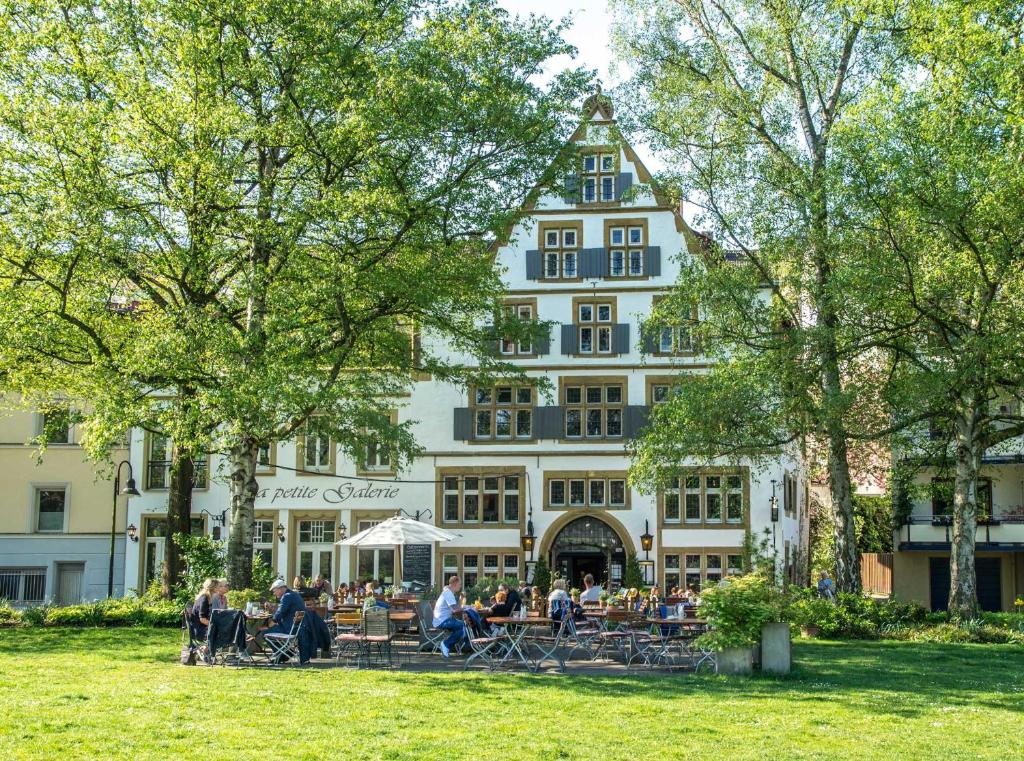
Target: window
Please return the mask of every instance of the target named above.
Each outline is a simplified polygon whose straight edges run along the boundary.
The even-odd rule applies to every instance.
[[[577,302],[576,321],[578,334],[577,347],[578,354],[610,354],[612,350],[612,323],[613,309],[612,304],[599,302]]]
[[[519,484],[519,476],[506,476],[503,478],[504,484],[504,501],[503,522],[519,524],[520,505]]]
[[[590,203],[598,201],[609,202],[616,200],[615,193],[617,157],[613,152],[595,152],[586,154],[582,158],[582,173],[583,203]]]
[[[447,580],[452,575],[459,573],[459,564],[458,555],[453,553],[445,553],[442,558],[442,574],[444,583],[447,584]]]
[[[679,479],[673,479],[664,491],[664,521],[667,523],[678,523],[680,520],[680,508]]]
[[[954,481],[949,478],[931,478],[932,514],[936,517],[951,517],[953,513],[953,503]],[[982,518],[992,517],[992,491],[991,480],[987,478],[977,478],[977,517]]]
[[[722,503],[721,482],[722,480],[720,476],[705,476],[705,520],[708,522],[722,522]]]
[[[666,554],[664,557],[664,588],[666,592],[680,585],[680,555],[676,554]]]
[[[669,324],[663,324],[657,332],[656,352],[660,354],[682,354],[697,353],[696,345],[694,337],[694,329],[698,322],[698,314],[695,305],[688,313],[680,315],[674,318],[662,316]],[[662,300],[657,295],[654,299],[655,305]]]
[[[366,443],[362,465],[364,470],[369,471],[389,472],[392,470],[391,465],[391,459],[389,453],[382,447],[378,438],[375,436]]]
[[[299,543],[334,543],[335,539],[335,522],[332,520],[299,520]]]
[[[569,223],[561,222],[541,223],[541,238],[543,270],[542,274],[544,279],[577,279],[579,275],[579,250],[581,246],[582,230],[582,222]]]
[[[727,575],[738,575],[742,573],[743,563],[742,555],[736,554],[729,554],[727,557]]]
[[[702,564],[700,554],[685,554],[685,582],[687,587],[693,586],[695,590],[700,591],[702,578],[701,573]]]
[[[276,460],[276,445],[272,444],[268,444],[260,447],[257,451],[257,456],[256,460],[257,472],[265,473],[274,471]]]
[[[45,601],[46,578],[46,568],[13,568],[0,568],[0,599],[15,603],[41,603]]]
[[[495,553],[496,554],[483,554],[483,574],[485,578],[490,578],[494,579],[498,577],[500,568],[499,555]]]
[[[463,587],[471,587],[476,585],[478,580],[479,564],[478,556],[475,554],[467,554],[463,556]]]
[[[742,487],[742,480],[740,476],[736,475],[726,476],[726,520],[730,523],[741,523],[744,517],[744,513]]]
[[[710,554],[705,557],[705,564],[706,570],[705,575],[707,583],[710,585],[718,583],[722,577],[722,556],[718,554]]]
[[[253,555],[254,559],[258,557],[268,568],[273,568],[273,544],[276,533],[273,520],[265,519],[255,519],[253,526]]]
[[[157,433],[149,433],[146,438],[146,489],[164,489],[169,488],[171,460],[171,441],[168,436]]]
[[[507,577],[517,577],[518,579],[520,566],[518,554],[507,554],[503,556],[503,575]]]
[[[478,388],[472,393],[475,440],[489,440],[530,439],[533,435],[533,405],[534,397],[533,388],[529,386],[500,386],[493,388]]]
[[[578,507],[607,508],[627,508],[626,473],[615,473],[601,474],[565,472],[550,472],[545,475],[546,481],[547,508]]]
[[[487,475],[482,476],[472,475],[444,475],[442,479],[441,512],[443,523],[519,524],[521,515],[521,475]]]
[[[529,339],[518,341],[509,336],[503,336],[499,341],[499,353],[503,356],[531,356],[535,349]],[[506,316],[510,319],[517,319],[523,322],[532,322],[535,314],[535,300],[528,303],[521,303],[509,304],[505,306]]]
[[[332,445],[331,440],[322,423],[314,418],[309,421],[303,439],[303,466],[305,470],[321,472],[332,469]]]
[[[63,407],[41,413],[39,417],[39,438],[49,444],[67,444],[71,441],[70,437],[71,415],[69,408]]]
[[[647,222],[643,219],[617,219],[605,221],[605,243],[609,257],[609,276],[614,278],[645,277],[645,248],[647,244]]]
[[[685,490],[685,508],[686,522],[691,523],[700,522],[701,518],[701,508],[700,479],[696,476],[692,476],[684,478]]]
[[[564,387],[563,396],[565,411],[565,436],[570,439],[579,438],[621,438],[623,433],[624,383],[595,383],[584,385],[568,385]]]
[[[652,384],[651,389],[651,400],[652,404],[661,404],[668,400],[670,394],[671,386],[668,384]]]
[[[36,490],[36,505],[37,511],[36,532],[63,532],[65,528],[66,506],[66,489],[62,487],[55,487],[51,488],[40,488]]]

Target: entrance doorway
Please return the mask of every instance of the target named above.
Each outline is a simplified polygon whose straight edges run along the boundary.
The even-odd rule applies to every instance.
[[[82,591],[84,572],[84,563],[69,563],[59,562],[57,567],[56,601],[58,605],[71,605],[80,603],[82,599]]]
[[[570,587],[583,588],[583,576],[590,573],[596,582],[605,589],[616,589],[620,586],[625,566],[625,549],[621,538],[607,523],[593,516],[584,516],[569,523],[556,535],[551,548],[552,567],[565,579]]]

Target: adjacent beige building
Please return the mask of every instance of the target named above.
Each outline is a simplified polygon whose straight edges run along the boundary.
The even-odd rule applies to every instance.
[[[79,441],[79,432],[63,413],[45,415],[21,409],[11,400],[0,403],[0,598],[19,606],[50,601],[65,604],[107,597],[114,484],[104,468],[87,460]],[[114,573],[114,595],[123,593],[123,562],[126,538],[125,497],[118,497],[115,530]],[[51,442],[41,456],[36,441],[45,429]],[[110,453],[114,463],[126,459],[126,448]]]

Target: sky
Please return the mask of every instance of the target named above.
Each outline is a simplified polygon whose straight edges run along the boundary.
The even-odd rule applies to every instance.
[[[567,57],[560,57],[552,60],[553,65],[566,69],[574,65],[597,70],[599,78],[607,90],[618,81],[612,77],[609,65],[612,57],[608,41],[612,17],[605,0],[499,0],[499,4],[510,12],[525,17],[531,14],[542,15],[558,20],[571,15],[574,21],[573,26],[564,35],[567,41],[579,49],[575,62]]]

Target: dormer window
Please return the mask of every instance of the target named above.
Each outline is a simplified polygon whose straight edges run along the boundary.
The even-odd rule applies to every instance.
[[[583,155],[583,162],[582,199],[584,203],[616,201],[615,189],[616,179],[616,154],[609,152],[594,152]]]

